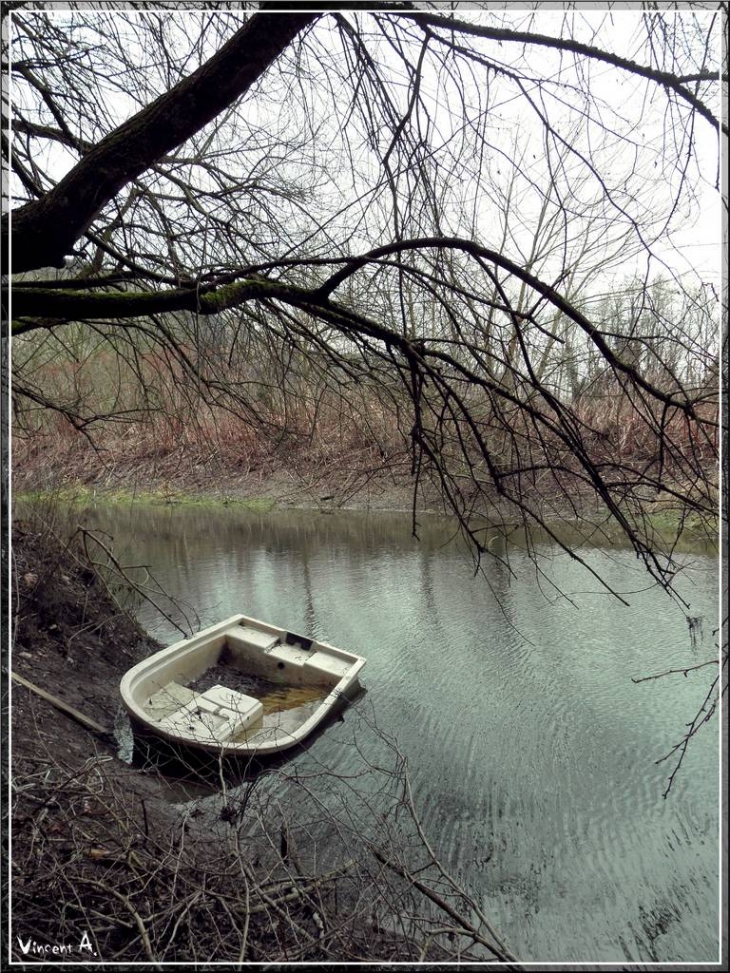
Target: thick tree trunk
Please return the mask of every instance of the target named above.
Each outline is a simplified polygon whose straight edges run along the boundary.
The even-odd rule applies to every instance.
[[[249,89],[302,30],[317,19],[318,13],[258,14],[252,17],[218,53],[191,75],[104,138],[45,196],[12,212],[12,272],[21,272],[48,266],[62,266],[63,260],[103,207],[127,184],[168,152],[182,144]],[[3,245],[8,241],[8,215],[2,223]]]

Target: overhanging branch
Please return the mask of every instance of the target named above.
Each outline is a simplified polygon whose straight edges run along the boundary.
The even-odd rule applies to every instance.
[[[457,249],[475,258],[487,260],[506,270],[538,293],[581,328],[610,366],[657,400],[693,416],[694,406],[687,398],[676,398],[649,381],[630,363],[613,351],[598,328],[556,290],[502,254],[465,239],[442,237],[424,237],[390,244],[353,258],[324,284],[313,290],[259,278],[235,282],[218,288],[196,286],[156,292],[131,292],[98,295],[75,291],[16,286],[12,291],[13,335],[18,336],[46,325],[31,319],[43,316],[70,320],[125,319],[185,310],[202,315],[212,315],[252,300],[277,300],[327,319],[334,315],[351,323],[356,330],[387,343],[409,344],[401,335],[332,302],[329,297],[343,281],[370,263],[377,263],[381,258],[404,251],[435,248]],[[2,289],[3,305],[8,301],[7,286]]]
[[[727,74],[707,72],[679,77],[673,73],[650,67],[571,38],[563,38],[529,32],[485,26],[438,15],[413,11],[402,15],[411,19],[423,27],[444,29],[452,32],[482,37],[500,42],[513,42],[553,48],[557,50],[568,51],[591,59],[600,61],[655,82],[673,91],[718,130],[728,133],[727,125],[721,123],[700,99],[684,85],[695,81],[727,81]]]
[[[83,234],[103,207],[128,183],[150,167],[155,161],[191,137],[248,90],[301,31],[317,19],[318,13],[296,14],[256,14],[205,64],[111,133],[87,152],[79,162],[55,187],[41,198],[25,205],[4,218],[2,224],[3,245],[7,245],[10,224],[12,228],[12,268],[14,273],[50,266],[60,266],[76,240]]]

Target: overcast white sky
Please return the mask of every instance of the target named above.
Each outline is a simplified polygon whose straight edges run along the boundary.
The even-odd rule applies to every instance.
[[[666,95],[660,87],[600,62],[582,62],[594,104],[600,107],[602,125],[618,137],[608,138],[593,124],[581,131],[566,131],[567,141],[581,152],[589,150],[604,163],[601,175],[614,181],[617,199],[623,170],[627,171],[627,202],[640,195],[660,209],[669,207],[667,201],[676,173],[665,164],[669,153],[660,143],[666,133]],[[695,197],[691,210],[674,219],[672,233],[662,233],[651,249],[657,259],[654,271],[660,273],[659,261],[679,275],[693,268],[703,280],[717,284],[720,272],[721,201],[713,185],[717,171],[718,136],[704,120],[699,118],[693,133],[697,164],[687,176]],[[495,145],[505,147],[501,164],[498,150],[488,161],[496,193],[492,202],[499,211],[501,193],[506,193],[515,174],[509,163],[508,154],[519,148],[538,146],[537,152],[526,154],[524,168],[534,182],[545,187],[549,181],[542,127],[533,109],[511,89],[513,94],[494,98],[489,110],[495,114]],[[639,40],[640,10],[583,10],[571,18],[570,33],[575,38],[648,64],[648,57]],[[530,250],[533,219],[542,200],[523,185],[523,212],[512,217],[509,257],[517,257]],[[563,81],[579,83],[573,56],[533,47],[529,53],[541,78],[558,77]],[[565,30],[564,10],[550,10],[541,5],[528,25],[526,12],[510,8],[508,18],[515,27],[553,35]],[[601,274],[605,282],[645,271],[645,257],[625,248]],[[483,47],[505,64],[525,65],[522,45],[485,43]],[[134,102],[111,89],[104,109],[120,121],[135,110]],[[54,147],[53,168],[59,178],[72,163],[72,156]],[[557,100],[548,106],[550,120],[562,133],[564,122]],[[588,181],[578,189],[581,204],[587,204],[596,195],[596,185]],[[184,28],[195,17],[188,11],[173,10],[168,14]],[[471,11],[466,4],[457,13],[463,19],[489,18],[489,13]],[[495,232],[501,215],[492,216],[486,203],[484,223]],[[242,100],[241,112],[257,113],[251,98]],[[694,11],[691,15],[708,25],[713,14]],[[496,244],[486,229],[480,242],[487,246]],[[563,161],[566,166],[575,162],[566,148]],[[643,146],[635,164],[633,142]],[[719,17],[714,42],[720,50]],[[681,11],[664,17],[691,16]],[[606,147],[595,144],[599,133]],[[19,88],[13,88],[14,97],[22,98]],[[614,249],[625,245],[616,237]],[[607,229],[606,246],[610,249],[610,233]],[[66,15],[60,9],[57,13],[60,21]],[[468,187],[462,191],[462,199],[468,197]]]

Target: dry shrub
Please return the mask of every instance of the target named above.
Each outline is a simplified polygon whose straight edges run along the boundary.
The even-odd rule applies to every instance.
[[[136,795],[130,770],[99,752],[73,768],[64,767],[49,753],[37,753],[34,768],[13,780],[14,859],[12,952],[16,960],[23,959],[20,942],[77,944],[86,929],[98,960],[150,964],[159,969],[162,962],[226,962],[239,968],[247,962],[470,961],[506,960],[508,969],[516,969],[514,958],[477,904],[443,868],[423,832],[412,802],[405,759],[362,711],[352,741],[383,744],[391,763],[363,761],[357,771],[342,778],[311,760],[290,774],[284,768],[231,782],[221,768],[218,792],[187,803],[177,817],[153,797]],[[145,774],[153,792],[156,771],[150,765]],[[75,962],[79,950],[56,960]]]

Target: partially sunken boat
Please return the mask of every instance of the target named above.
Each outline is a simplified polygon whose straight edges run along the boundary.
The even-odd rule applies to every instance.
[[[174,745],[223,756],[266,757],[299,744],[360,689],[359,674],[366,661],[362,657],[242,615],[236,615],[168,647],[132,667],[121,680],[121,697],[133,723],[151,735]]]

